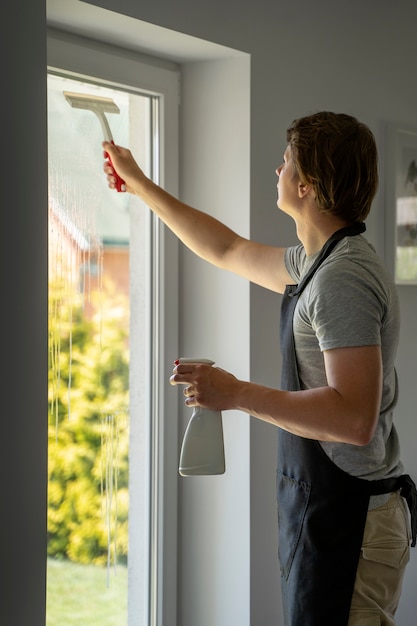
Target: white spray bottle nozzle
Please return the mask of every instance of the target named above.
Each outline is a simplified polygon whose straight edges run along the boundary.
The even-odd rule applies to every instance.
[[[213,365],[214,363],[215,362],[210,359],[200,358],[184,357],[180,357],[176,362],[177,364],[181,363],[182,364],[187,363],[191,363],[204,364]]]

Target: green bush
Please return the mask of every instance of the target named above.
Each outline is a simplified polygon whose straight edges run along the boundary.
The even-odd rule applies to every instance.
[[[127,563],[128,481],[128,355],[125,320],[120,321],[120,310],[127,310],[126,303],[114,297],[108,310],[96,307],[100,314],[87,316],[81,304],[65,303],[61,288],[50,288],[49,333],[50,337],[49,400],[50,405],[49,426],[48,555],[81,563],[105,564],[109,553],[114,562]]]

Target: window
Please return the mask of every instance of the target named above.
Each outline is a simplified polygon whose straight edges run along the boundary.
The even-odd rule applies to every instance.
[[[50,262],[50,381],[49,536],[48,549],[53,557],[48,563],[47,626],[63,622],[62,612],[54,623],[53,612],[66,611],[65,623],[101,624],[154,625],[163,624],[163,610],[175,615],[175,576],[166,577],[166,571],[175,571],[176,549],[176,473],[171,470],[177,459],[176,419],[164,420],[164,415],[176,412],[176,394],[170,394],[167,382],[172,360],[177,357],[176,296],[176,244],[149,210],[136,198],[108,190],[102,168],[102,112],[117,143],[130,147],[145,172],[172,192],[176,193],[178,73],[176,67],[149,61],[117,49],[50,32],[48,42],[49,240]],[[91,623],[82,613],[87,602],[91,610]],[[77,576],[81,577],[80,589],[75,586]],[[54,594],[59,594],[58,606],[54,605]]]

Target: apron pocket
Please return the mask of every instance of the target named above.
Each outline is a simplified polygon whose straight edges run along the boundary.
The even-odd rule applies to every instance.
[[[290,573],[292,564],[299,541],[309,500],[311,486],[307,483],[293,479],[277,471],[277,478],[278,525],[279,537],[278,552],[282,576],[287,579]]]

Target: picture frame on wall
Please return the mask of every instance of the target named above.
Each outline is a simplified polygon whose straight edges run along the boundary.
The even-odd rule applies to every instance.
[[[386,249],[387,263],[393,274],[396,284],[401,285],[417,285],[417,127],[410,127],[391,123],[387,125],[386,160]]]

